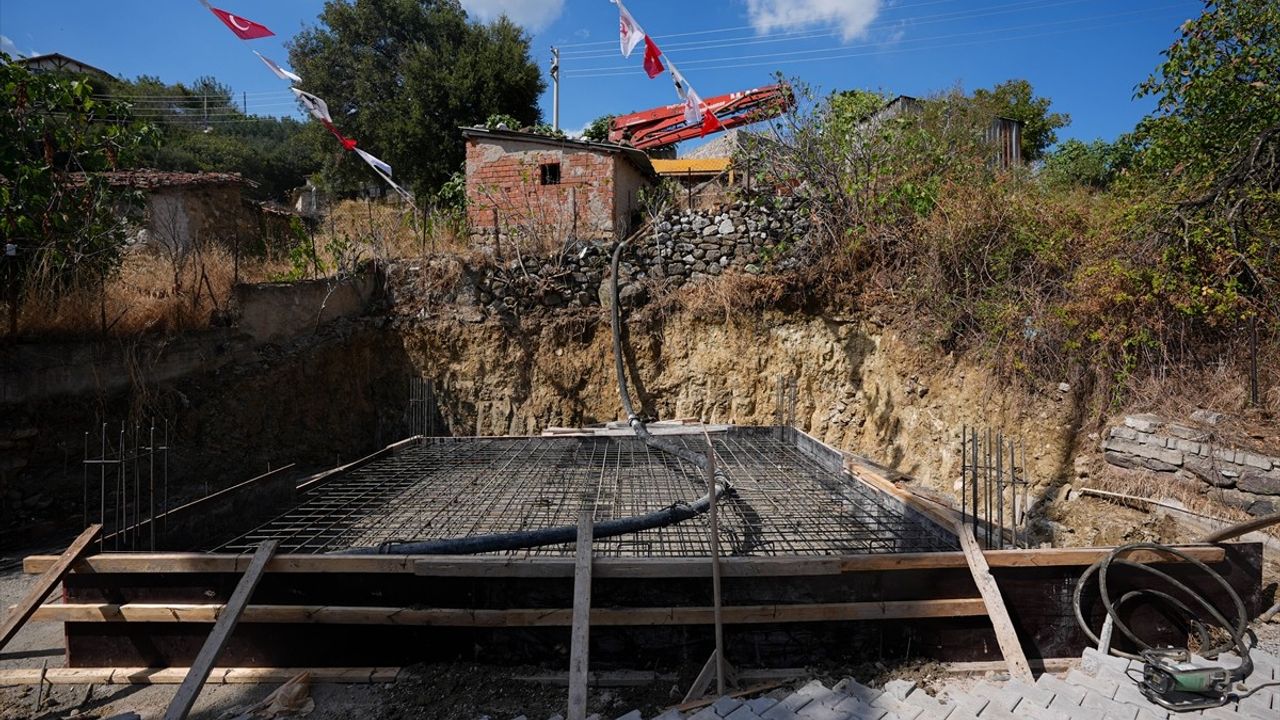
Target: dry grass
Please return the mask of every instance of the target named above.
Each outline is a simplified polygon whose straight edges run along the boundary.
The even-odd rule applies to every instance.
[[[680,311],[700,319],[735,324],[744,321],[754,312],[777,306],[785,294],[788,286],[786,279],[776,276],[761,276],[733,271],[729,271],[718,277],[685,285],[674,292],[665,294],[651,293],[658,300],[654,311],[660,314],[671,314]]]
[[[1254,517],[1246,512],[1226,504],[1223,498],[1223,491],[1198,482],[1146,471],[1119,471],[1106,467],[1082,483],[1083,487],[1128,495],[1178,505],[1193,513],[1227,524],[1243,522]],[[1261,531],[1280,539],[1280,526],[1274,525]]]

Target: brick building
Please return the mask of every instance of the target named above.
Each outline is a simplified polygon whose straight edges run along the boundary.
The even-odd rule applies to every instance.
[[[524,132],[475,127],[462,129],[466,142],[466,188],[469,227],[474,237],[493,236],[496,224],[499,234],[560,242],[570,238],[583,240],[618,239],[630,231],[632,216],[639,208],[640,191],[654,184],[657,176],[647,155],[634,148],[614,144],[572,140]]]

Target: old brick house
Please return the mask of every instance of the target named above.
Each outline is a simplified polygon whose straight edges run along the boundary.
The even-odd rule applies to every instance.
[[[624,236],[631,228],[632,217],[639,207],[641,190],[652,185],[657,179],[647,154],[623,145],[572,140],[524,132],[477,127],[463,129],[466,145],[466,187],[469,228],[474,237],[494,236],[495,226],[500,236],[519,236],[544,241],[615,239]]]

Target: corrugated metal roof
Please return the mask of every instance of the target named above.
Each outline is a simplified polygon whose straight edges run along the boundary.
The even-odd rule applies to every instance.
[[[717,174],[727,170],[730,164],[730,158],[724,157],[717,158],[689,158],[667,159],[655,159],[651,160],[654,169],[659,175],[696,174]]]

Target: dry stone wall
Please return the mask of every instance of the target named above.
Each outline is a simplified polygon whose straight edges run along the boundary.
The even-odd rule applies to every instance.
[[[620,295],[624,306],[640,306],[656,292],[669,291],[732,271],[754,274],[786,269],[796,262],[796,251],[803,246],[810,226],[807,213],[789,197],[754,202],[740,201],[707,211],[670,211],[651,225],[651,233],[633,243],[620,262]],[[489,315],[522,315],[545,309],[592,307],[607,304],[612,243],[594,242],[573,244],[557,257],[508,257],[490,267],[469,271],[475,302]],[[410,298],[413,289],[401,287],[398,292],[399,298]],[[456,299],[466,302],[465,292]]]
[[[1161,473],[1173,473],[1185,478],[1192,478],[1220,490],[1225,501],[1252,514],[1262,515],[1274,512],[1280,504],[1280,458],[1240,448],[1218,441],[1211,427],[1216,423],[1216,413],[1197,411],[1194,424],[1167,422],[1154,414],[1127,415],[1123,425],[1111,428],[1102,448],[1106,461],[1113,465],[1130,469],[1143,469]]]

